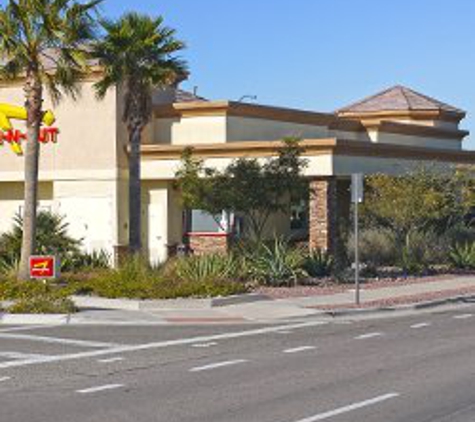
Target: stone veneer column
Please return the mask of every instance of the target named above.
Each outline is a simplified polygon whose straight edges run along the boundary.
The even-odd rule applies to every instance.
[[[319,249],[327,251],[334,254],[336,251],[338,233],[337,184],[336,177],[322,177],[311,180],[309,184],[310,191],[309,206],[309,245],[310,249]]]
[[[193,254],[197,255],[201,255],[217,253],[227,253],[229,248],[229,236],[225,234],[197,233],[189,233],[188,238],[189,246]]]

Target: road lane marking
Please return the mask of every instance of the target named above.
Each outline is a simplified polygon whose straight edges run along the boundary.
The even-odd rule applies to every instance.
[[[53,328],[59,326],[58,324],[43,324],[41,325],[35,325],[19,326],[7,328],[0,329],[0,333],[5,333],[19,331],[28,331],[38,329]]]
[[[115,389],[120,388],[125,386],[122,384],[107,384],[109,385],[105,385],[87,388],[86,389],[76,390],[77,393],[84,394],[89,394],[93,393],[98,392]]]
[[[376,337],[379,337],[383,335],[383,333],[379,332],[371,332],[373,333],[369,333],[363,334],[355,337],[353,338],[358,340],[362,339],[368,339]]]
[[[309,417],[295,421],[293,422],[315,422],[324,420],[356,410],[374,405],[388,400],[399,396],[399,393],[389,393],[374,398],[355,403],[342,407],[329,411],[322,413]]]
[[[10,378],[12,377],[6,376],[2,377],[0,377],[0,382],[5,382],[12,379]]]
[[[425,322],[421,323],[419,323],[411,325],[410,328],[417,329],[427,327],[431,325],[431,323]]]
[[[467,313],[465,314],[456,315],[452,318],[457,319],[467,319],[472,317],[473,315],[474,314]]]
[[[280,330],[291,329],[309,328],[330,324],[326,321],[310,321],[308,322],[297,323],[280,326],[275,326],[235,332],[205,336],[201,336],[156,342],[134,345],[125,345],[118,347],[107,349],[82,352],[70,354],[56,355],[42,359],[0,363],[0,369],[33,365],[43,364],[103,356],[122,353],[156,349],[191,344],[201,342],[257,336],[263,334],[274,333]]]
[[[243,363],[248,362],[247,360],[243,359],[236,359],[238,360],[224,361],[206,365],[192,368],[188,371],[193,372],[198,372],[208,370],[225,367]]]
[[[200,343],[192,344],[191,347],[198,348],[208,348],[214,346],[218,344],[217,342],[209,342],[207,343]]]
[[[122,357],[111,357],[113,358],[99,359],[98,362],[103,363],[109,363],[116,362],[124,360],[124,358]]]
[[[26,353],[12,352],[0,352],[0,357],[3,357],[9,359],[19,359],[23,360],[30,359],[42,359],[49,356],[53,356],[51,355],[37,354]]]
[[[21,340],[36,341],[41,342],[68,345],[84,347],[98,348],[111,347],[116,347],[120,345],[114,343],[110,343],[91,341],[73,339],[52,337],[44,336],[40,336],[24,334],[0,333],[0,338],[8,339]]]
[[[316,348],[315,346],[299,346],[301,347],[297,347],[284,350],[283,353],[291,354],[305,351],[317,349]]]

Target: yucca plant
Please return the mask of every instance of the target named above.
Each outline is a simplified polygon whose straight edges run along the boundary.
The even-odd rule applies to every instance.
[[[303,266],[304,269],[310,277],[323,277],[328,276],[332,273],[333,265],[334,261],[332,255],[326,251],[318,249],[311,251],[310,253],[305,259]]]
[[[449,253],[449,257],[451,264],[454,268],[463,269],[475,269],[475,242],[471,243],[457,244],[451,248]]]
[[[36,250],[38,254],[57,254],[63,259],[66,255],[79,253],[79,249],[80,241],[73,238],[68,234],[69,225],[65,220],[63,216],[49,212],[43,211],[38,213],[36,232]],[[8,232],[0,236],[0,253],[6,255],[10,264],[15,261],[20,260],[21,248],[24,224],[23,218],[18,214],[14,217],[14,224],[12,229]]]
[[[248,257],[250,274],[255,280],[266,284],[273,285],[296,284],[299,278],[305,276],[306,274],[302,267],[305,259],[303,249],[291,247],[286,240],[276,237],[270,245],[262,244],[259,249]]]

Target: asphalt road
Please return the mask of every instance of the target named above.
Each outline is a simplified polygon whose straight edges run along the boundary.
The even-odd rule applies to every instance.
[[[469,305],[444,311],[438,310],[405,316],[325,322],[316,320],[265,326],[249,325],[182,327],[160,326],[150,327],[112,326],[0,327],[0,422],[160,421],[167,422],[306,422],[324,421],[345,422],[475,422],[475,306]]]

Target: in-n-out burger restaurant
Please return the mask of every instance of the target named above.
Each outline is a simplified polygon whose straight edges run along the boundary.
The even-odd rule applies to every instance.
[[[315,112],[229,101],[208,101],[177,89],[158,91],[154,94],[154,118],[145,132],[142,149],[143,235],[145,249],[152,261],[164,260],[173,248],[187,239],[196,253],[225,249],[238,217],[222,216],[228,224],[223,230],[199,210],[183,213],[178,192],[174,188],[174,178],[184,146],[193,146],[195,154],[209,166],[223,167],[237,157],[269,157],[274,156],[283,136],[301,137],[308,163],[306,174],[311,187],[308,204],[295,204],[290,215],[275,215],[269,226],[269,232],[308,238],[311,246],[326,249],[334,247],[339,218],[349,214],[349,176],[353,173],[370,174],[376,172],[398,174],[425,165],[449,166],[459,163],[475,163],[475,152],[463,151],[462,144],[467,132],[458,127],[465,115],[463,111],[401,86],[396,86],[332,113]],[[111,91],[103,101],[96,100],[92,85],[96,76],[92,74],[83,84],[82,96],[75,102],[67,98],[54,109],[48,100],[45,105],[54,112],[53,120],[44,121],[40,164],[39,209],[56,212],[66,217],[72,235],[83,240],[83,246],[88,251],[105,249],[113,256],[128,244],[128,199],[127,132],[121,122],[123,105],[122,93]],[[25,132],[22,110],[8,105],[21,106],[24,102],[22,86],[20,81],[0,84],[0,121],[2,132],[0,139],[0,233],[10,229],[14,215],[22,210],[24,169],[21,146]]]

